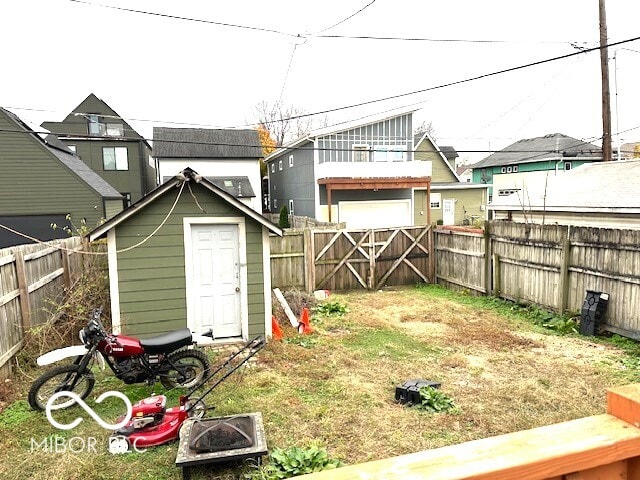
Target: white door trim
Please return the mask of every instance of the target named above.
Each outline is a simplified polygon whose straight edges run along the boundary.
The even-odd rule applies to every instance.
[[[204,224],[219,225],[227,224],[238,226],[239,249],[239,260],[240,286],[241,290],[240,301],[241,328],[243,340],[248,340],[248,293],[247,270],[246,233],[245,221],[245,217],[183,217],[184,240],[185,254],[185,275],[187,318],[187,326],[192,330],[195,325],[195,300],[192,294],[194,287],[193,282],[194,268],[192,260],[193,249],[192,244],[191,229],[192,225],[200,225]],[[203,332],[194,332],[200,334]]]

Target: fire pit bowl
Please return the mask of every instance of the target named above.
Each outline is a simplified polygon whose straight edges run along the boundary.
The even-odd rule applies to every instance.
[[[190,466],[241,460],[248,458],[259,458],[268,453],[261,412],[252,413],[223,417],[199,419],[192,418],[185,421],[180,430],[180,436],[176,461],[176,466],[183,468],[183,479],[188,480],[190,476]]]

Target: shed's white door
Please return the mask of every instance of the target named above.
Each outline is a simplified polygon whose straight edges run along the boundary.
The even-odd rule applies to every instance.
[[[193,278],[191,292],[187,292],[193,306],[195,326],[190,327],[200,334],[212,327],[214,334],[214,338],[237,337],[241,336],[242,325],[240,307],[241,303],[238,229],[237,225],[206,225],[191,225],[192,257],[192,266]]]
[[[443,219],[443,225],[455,225],[455,199],[444,199],[442,203]]]

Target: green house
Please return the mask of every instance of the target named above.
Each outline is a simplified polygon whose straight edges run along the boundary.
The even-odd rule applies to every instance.
[[[431,223],[441,223],[445,225],[470,225],[486,219],[485,207],[488,201],[487,192],[487,185],[479,183],[470,183],[461,181],[455,171],[455,160],[457,153],[453,147],[442,146],[438,147],[433,139],[426,132],[414,136],[415,150],[414,156],[416,160],[428,161],[432,162],[432,172],[429,196]],[[426,189],[414,189],[414,220],[416,225],[427,224],[427,214],[425,206],[427,193]]]
[[[471,166],[473,182],[483,183],[489,186],[490,202],[495,195],[508,196],[515,192],[526,188],[528,183],[532,184],[547,180],[550,176],[555,177],[586,163],[602,161],[601,148],[587,142],[558,133],[538,137],[523,139],[512,144],[500,151],[494,153],[477,163]]]
[[[212,329],[217,342],[245,340],[259,334],[271,335],[271,287],[269,234],[283,235],[281,229],[239,200],[192,170],[187,168],[89,234],[90,241],[107,237],[113,331],[134,335],[158,334],[186,327],[197,333]]]
[[[44,137],[36,132],[17,116],[8,110],[0,108],[0,169],[3,182],[0,191],[0,224],[11,229],[0,228],[0,248],[32,242],[29,237],[44,241],[59,238],[67,238],[68,234],[61,227],[80,227],[83,222],[90,228],[122,210],[123,199],[119,192],[102,179],[52,135]],[[51,224],[56,224],[59,228],[53,229]]]
[[[44,122],[42,126],[53,133],[70,149],[76,153],[89,167],[120,192],[124,198],[124,208],[138,200],[157,186],[156,172],[149,143],[139,134],[115,111],[106,102],[91,93],[60,122]]]

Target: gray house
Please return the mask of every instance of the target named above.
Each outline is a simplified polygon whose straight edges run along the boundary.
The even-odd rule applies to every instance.
[[[148,142],[140,135],[105,102],[91,93],[61,122],[43,122],[42,127],[52,132],[73,151],[94,171],[120,192],[125,199],[125,207],[134,202],[156,187],[156,175],[154,165],[150,163],[151,148]]]
[[[51,225],[74,228],[67,218],[67,215],[78,228],[83,220],[90,229],[102,219],[110,218],[122,209],[123,199],[120,193],[94,172],[53,135],[43,136],[35,132],[17,116],[5,109],[0,108],[0,166],[3,182],[0,192],[0,223],[12,229],[43,241],[59,238],[67,238],[68,234],[60,228],[54,230]],[[32,243],[29,239],[0,228],[0,248],[19,244]]]
[[[262,212],[260,162],[263,157],[260,139],[257,130],[239,129],[209,129],[156,127],[153,131],[154,155],[159,175],[160,184],[188,166],[193,169],[258,212]]]
[[[316,130],[276,150],[265,159],[268,168],[270,210],[276,214],[285,205],[290,214],[308,217],[327,222],[346,222],[348,228],[366,228],[403,226],[415,224],[414,214],[415,206],[414,190],[429,188],[432,162],[416,160],[413,152],[412,115],[415,110],[410,110],[371,118],[367,121],[351,122],[347,124]],[[428,211],[426,196],[422,196],[422,211]]]
[[[282,231],[250,207],[192,170],[187,168],[122,212],[91,232],[88,238],[92,241],[106,236],[108,245],[112,321],[114,331],[138,335],[156,334],[187,327],[199,334],[211,327],[218,342],[228,342],[271,333],[271,289],[269,232],[282,236]]]

